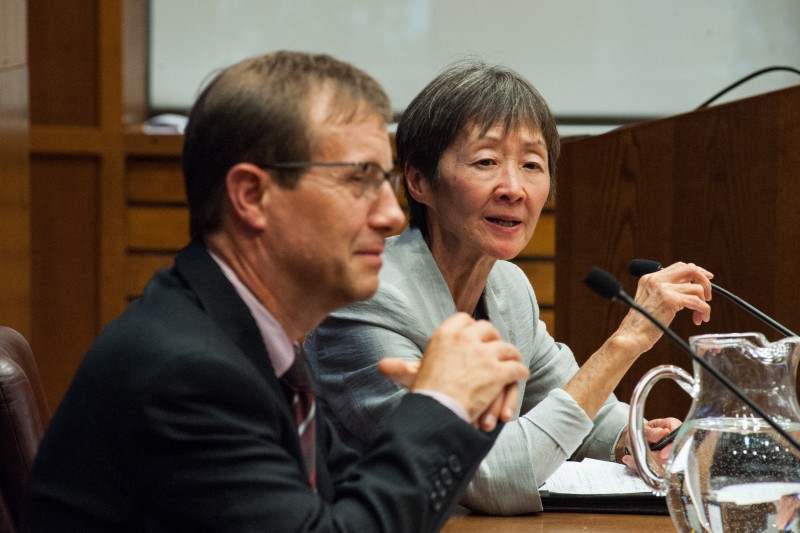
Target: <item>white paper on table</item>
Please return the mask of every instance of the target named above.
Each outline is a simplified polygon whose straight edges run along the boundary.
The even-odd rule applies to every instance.
[[[640,479],[638,475],[622,464],[585,458],[582,462],[567,461],[552,475],[540,489],[555,494],[582,494],[587,495],[652,493],[651,489]]]

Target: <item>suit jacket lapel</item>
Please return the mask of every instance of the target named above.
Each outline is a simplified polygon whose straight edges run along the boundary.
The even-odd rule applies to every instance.
[[[193,240],[187,247],[180,251],[175,260],[175,270],[196,295],[203,309],[220,327],[225,333],[240,349],[266,380],[275,388],[280,387],[271,364],[262,338],[255,321],[248,309],[201,242]]]
[[[211,317],[257,369],[279,398],[277,402],[289,429],[286,435],[292,435],[283,442],[292,452],[299,465],[303,464],[302,452],[295,428],[295,420],[286,397],[286,388],[276,377],[257,325],[249,310],[209,253],[203,243],[194,240],[176,256],[175,271],[197,297],[203,310]],[[323,446],[317,445],[318,481],[319,493],[329,496],[332,494],[331,481],[325,466],[326,457]],[[325,423],[318,410],[318,444],[326,440],[325,434],[328,428],[324,427]]]

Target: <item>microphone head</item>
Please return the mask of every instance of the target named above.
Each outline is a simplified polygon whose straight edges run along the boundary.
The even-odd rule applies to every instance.
[[[629,270],[632,275],[636,277],[640,277],[657,271],[662,269],[662,265],[657,261],[645,259],[633,259],[629,266]]]
[[[587,286],[602,297],[611,300],[618,296],[622,291],[620,283],[608,272],[598,267],[593,267],[587,274],[584,281]]]

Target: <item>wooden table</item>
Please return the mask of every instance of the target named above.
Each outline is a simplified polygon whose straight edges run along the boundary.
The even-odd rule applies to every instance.
[[[544,512],[537,514],[508,517],[484,516],[465,514],[456,514],[447,522],[442,530],[443,533],[483,533],[487,532],[522,533],[676,533],[670,516],[631,515],[619,514],[560,513]]]

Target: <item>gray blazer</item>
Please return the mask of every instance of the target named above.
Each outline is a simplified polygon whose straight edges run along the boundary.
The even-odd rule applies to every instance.
[[[505,340],[518,347],[530,372],[516,411],[518,418],[506,424],[493,447],[478,469],[461,503],[471,509],[494,514],[516,514],[542,510],[538,488],[564,460],[588,457],[614,461],[614,445],[627,421],[628,406],[611,395],[592,422],[569,394],[560,389],[575,373],[578,367],[570,348],[554,341],[539,318],[539,310],[533,290],[524,273],[510,262],[497,261],[489,276],[484,294],[484,302],[489,319]],[[446,318],[457,311],[445,281],[419,231],[407,228],[402,235],[387,240],[379,289],[374,297],[335,312],[306,338],[305,347],[323,406],[346,442],[360,449],[377,434],[388,415],[398,404],[405,391],[381,375],[376,367],[379,358],[390,357],[418,360],[435,328]]]

